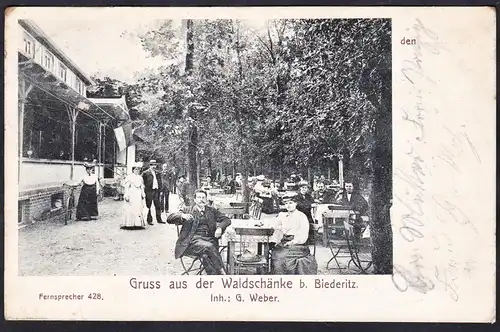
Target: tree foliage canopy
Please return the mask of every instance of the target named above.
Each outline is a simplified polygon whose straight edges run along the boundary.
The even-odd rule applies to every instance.
[[[168,20],[160,21],[156,29],[139,35],[143,48],[153,56],[161,56],[170,64],[153,71],[145,72],[132,87],[110,81],[106,78],[100,81],[101,93],[117,93],[126,91],[128,104],[141,113],[141,134],[146,143],[143,147],[158,158],[182,166],[185,162],[186,144],[189,140],[190,126],[197,126],[199,137],[197,150],[204,163],[209,160],[214,163],[259,165],[263,171],[304,169],[309,167],[334,165],[338,154],[344,154],[348,159],[363,155],[366,170],[370,171],[371,153],[373,149],[375,114],[384,108],[384,89],[389,90],[391,37],[390,21],[382,19],[343,19],[339,20],[278,20],[266,22],[263,29],[258,30],[239,20],[196,20],[193,25],[193,69],[190,75],[184,75],[182,62],[186,46],[181,31]]]

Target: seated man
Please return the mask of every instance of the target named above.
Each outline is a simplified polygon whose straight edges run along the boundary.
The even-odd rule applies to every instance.
[[[214,208],[207,205],[207,193],[202,190],[196,190],[194,197],[194,206],[186,207],[184,211],[170,214],[167,218],[168,224],[183,224],[175,248],[175,259],[179,258],[185,255],[192,255],[200,258],[207,274],[212,275],[225,274],[224,265],[219,250],[218,240],[229,225],[231,224],[231,220]]]
[[[354,218],[355,222],[354,227],[354,233],[358,238],[361,234],[361,226],[363,222],[361,216],[366,215],[368,208],[368,204],[364,197],[360,194],[354,190],[354,185],[352,180],[346,180],[344,184],[344,190],[339,192],[337,199],[337,203],[350,208],[355,213]]]
[[[272,255],[272,273],[276,275],[286,275],[290,274],[297,275],[312,275],[317,274],[317,263],[315,257],[311,255],[309,248],[307,244],[309,233],[309,223],[305,214],[297,210],[297,203],[295,197],[285,197],[284,199],[287,212],[278,214],[282,226],[276,229],[284,234],[280,243],[275,246]]]
[[[225,189],[226,193],[229,194],[235,194],[236,192],[236,188],[237,184],[235,180],[234,179],[233,180],[231,175],[228,175],[227,178],[227,183]]]
[[[321,204],[330,204],[334,203],[335,199],[335,198],[331,191],[326,190],[326,187],[324,183],[320,182],[318,182],[317,186],[317,190],[313,192],[313,198],[316,203]]]

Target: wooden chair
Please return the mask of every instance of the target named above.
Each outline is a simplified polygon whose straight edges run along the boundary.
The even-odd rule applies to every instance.
[[[200,257],[195,256],[191,255],[184,255],[179,258],[184,271],[181,275],[189,275],[191,274],[200,275],[204,272],[204,268],[202,263]],[[182,225],[176,225],[177,231],[177,236],[179,237]]]
[[[199,275],[204,274],[205,270],[200,257],[192,255],[184,255],[179,258],[184,271],[181,275],[191,275],[189,274]],[[224,250],[226,250],[228,246],[219,246],[219,252],[221,255],[221,257],[225,257],[222,254]],[[179,236],[182,225],[176,225],[177,231],[177,235]],[[226,269],[227,271],[227,266]]]
[[[223,207],[219,209],[220,212],[226,215],[231,218],[237,219],[242,217],[245,213],[245,207]]]
[[[241,208],[241,207],[245,208],[245,213],[247,213],[248,212],[250,207],[252,203],[250,202],[229,202],[230,206],[236,208]]]
[[[354,224],[349,221],[351,220],[344,220],[345,235],[351,259],[350,259],[348,263],[348,269],[351,270],[351,264],[353,264],[356,268],[360,274],[367,274],[369,269],[372,265],[371,250],[372,245],[371,238],[361,238],[367,226],[366,222],[362,224],[357,224],[358,228],[357,232],[355,232]]]
[[[260,220],[262,212],[263,200],[260,198],[256,197],[252,202],[251,206],[250,204],[249,212],[250,218],[258,220]]]
[[[348,266],[344,267],[341,267],[338,259],[343,257],[350,258],[349,244],[345,235],[346,230],[344,225],[344,221],[349,219],[350,214],[350,210],[343,210],[335,212],[335,217],[329,216],[323,216],[323,241],[327,240],[327,246],[330,250],[332,256],[327,263],[327,269],[338,269],[340,273],[344,270],[348,269]],[[330,263],[336,262],[336,267],[330,267]]]

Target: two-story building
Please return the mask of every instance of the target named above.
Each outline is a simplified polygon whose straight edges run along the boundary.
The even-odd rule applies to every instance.
[[[93,80],[72,61],[32,20],[19,20],[18,74],[19,144],[18,149],[19,185],[18,208],[20,225],[32,223],[37,220],[47,219],[57,215],[56,211],[66,202],[68,193],[62,184],[78,181],[85,173],[84,162],[92,162],[96,164],[96,172],[100,178],[115,179],[118,169],[125,171],[135,160],[135,146],[129,146],[121,152],[117,147],[114,129],[130,120],[127,106],[124,98],[90,99],[86,97],[86,90],[94,84]]]

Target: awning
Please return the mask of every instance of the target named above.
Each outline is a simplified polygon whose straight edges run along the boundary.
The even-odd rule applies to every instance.
[[[19,53],[19,60],[18,64],[19,68],[19,76],[27,80],[27,81],[48,94],[60,100],[66,104],[84,111],[88,115],[98,121],[104,122],[111,119],[118,119],[112,112],[108,111],[97,105],[87,98],[79,93],[49,71],[33,60]]]
[[[130,119],[129,111],[127,106],[126,101],[124,96],[118,98],[88,98],[90,101],[102,109],[111,114],[119,121],[129,121]]]

